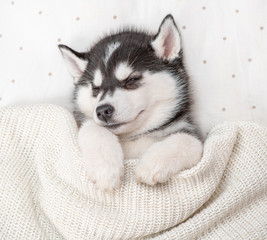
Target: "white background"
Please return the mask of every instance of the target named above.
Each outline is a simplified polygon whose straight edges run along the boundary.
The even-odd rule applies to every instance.
[[[152,32],[156,32],[163,18],[169,13],[173,14],[181,33],[186,65],[194,88],[196,116],[204,134],[211,126],[226,120],[248,120],[267,125],[267,0],[261,0],[164,0],[114,0],[110,1],[76,0],[17,0],[12,1],[2,0],[0,4],[0,107],[17,104],[48,103],[54,103],[70,108],[70,96],[73,88],[72,79],[65,66],[56,44],[65,44],[79,51],[86,50],[104,34],[117,30],[121,27],[127,25],[139,26]]]

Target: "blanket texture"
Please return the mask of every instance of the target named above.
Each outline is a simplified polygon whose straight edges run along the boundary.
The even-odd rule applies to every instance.
[[[111,193],[105,193],[98,189],[87,179],[86,174],[77,144],[77,127],[71,114],[66,110],[60,107],[52,105],[9,107],[0,109],[0,239],[69,239],[73,240],[92,239],[243,239],[267,239],[267,203],[266,199],[267,183],[267,172],[266,168],[267,156],[267,130],[255,124],[230,122],[214,127],[211,131],[205,143],[203,157],[197,166],[182,172],[167,182],[153,187],[142,184],[137,184],[133,173],[137,160],[125,160],[125,174],[123,183],[120,188]]]

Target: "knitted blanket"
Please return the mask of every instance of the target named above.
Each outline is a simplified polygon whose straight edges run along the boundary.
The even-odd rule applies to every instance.
[[[136,183],[133,171],[138,159],[125,160],[125,173],[123,185],[110,194],[97,189],[87,178],[77,143],[77,127],[71,114],[61,107],[52,105],[39,105],[34,106],[9,107],[0,109],[0,239],[69,239],[73,240],[92,239],[200,239],[267,239],[267,203],[266,199],[267,187],[267,130],[255,124],[230,122],[214,127],[210,132],[205,144],[203,157],[197,166],[180,173],[166,183],[152,186]]]

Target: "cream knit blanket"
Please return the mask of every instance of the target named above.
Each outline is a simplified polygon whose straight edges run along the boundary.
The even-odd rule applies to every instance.
[[[95,188],[93,184],[87,180],[77,143],[77,127],[71,114],[66,110],[60,107],[52,105],[30,106],[1,108],[0,113],[0,239],[14,240],[19,239],[68,239],[72,240],[93,239],[213,239],[267,239],[267,203],[266,199],[267,179],[267,130],[257,125],[248,123],[227,123],[214,127],[210,133],[204,147],[204,155],[200,163],[193,168],[182,172],[166,183],[152,187],[136,183],[133,171],[137,160],[125,160],[125,176],[122,186],[113,193],[105,193]]]

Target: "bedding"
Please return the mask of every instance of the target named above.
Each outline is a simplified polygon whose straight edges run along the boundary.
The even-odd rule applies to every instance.
[[[205,143],[203,157],[195,167],[181,172],[166,183],[153,186],[135,183],[134,168],[138,159],[125,159],[125,174],[122,186],[111,193],[100,191],[87,179],[77,142],[77,126],[70,112],[62,107],[54,105],[29,105],[17,107],[3,107],[0,112],[0,239],[147,239],[254,239],[267,239],[267,178],[266,160],[267,156],[267,129],[255,124],[244,122],[228,122],[216,126],[211,130]]]
[[[53,103],[70,108],[70,97],[73,86],[71,77],[66,68],[57,45],[65,44],[79,51],[86,50],[104,34],[114,31],[126,25],[136,26],[156,32],[161,21],[169,12],[175,17],[181,35],[185,61],[191,77],[195,101],[195,115],[204,137],[212,126],[226,120],[242,120],[253,121],[266,126],[267,120],[267,0],[233,0],[229,1],[219,0],[215,1],[207,0],[198,1],[194,0],[152,0],[140,1],[130,0],[126,1],[120,0],[107,1],[101,0],[67,0],[48,1],[36,0],[9,0],[0,2],[0,107],[17,104],[46,103]]]

